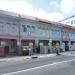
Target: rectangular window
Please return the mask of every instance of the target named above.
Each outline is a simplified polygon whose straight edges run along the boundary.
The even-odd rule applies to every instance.
[[[29,25],[27,25],[27,34],[30,35],[31,35],[31,26]]]
[[[35,26],[32,26],[33,29],[35,29]]]
[[[36,32],[35,31],[35,26],[32,26],[32,33]]]
[[[22,25],[23,29],[23,32],[26,32],[26,26],[24,25]]]
[[[73,20],[72,19],[71,24],[73,24]]]
[[[30,28],[29,24],[28,26],[27,24],[27,28]]]
[[[74,23],[75,25],[75,21],[74,19]]]
[[[12,29],[12,33],[15,33],[16,32],[16,28],[17,27],[13,26],[10,28]]]

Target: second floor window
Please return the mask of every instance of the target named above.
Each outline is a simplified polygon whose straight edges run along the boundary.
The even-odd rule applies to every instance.
[[[36,32],[35,31],[35,26],[32,26],[32,33]]]
[[[71,24],[73,24],[73,20],[72,19]]]
[[[75,21],[74,19],[74,23],[75,25]]]
[[[22,24],[23,32],[26,32],[26,27],[27,26],[23,25]]]

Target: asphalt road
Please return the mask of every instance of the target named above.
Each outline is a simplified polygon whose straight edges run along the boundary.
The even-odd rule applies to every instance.
[[[0,62],[0,75],[75,75],[75,56],[65,56],[59,55],[61,56],[49,57],[42,58],[32,59],[18,60],[16,61],[4,61]]]

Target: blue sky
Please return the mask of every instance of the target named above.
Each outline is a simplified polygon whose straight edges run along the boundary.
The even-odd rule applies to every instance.
[[[52,21],[58,21],[63,19],[72,15],[75,15],[75,0],[0,0],[0,8],[1,10],[5,10],[15,12],[20,14],[29,15],[27,16],[32,16],[45,19]]]
[[[61,1],[59,0],[25,0],[28,2],[33,6],[35,10],[39,10],[37,9],[41,8],[49,12],[55,11],[58,10],[54,7],[56,6],[52,6],[50,7],[50,2],[54,2],[55,1],[59,3]],[[52,10],[51,8],[52,7]]]

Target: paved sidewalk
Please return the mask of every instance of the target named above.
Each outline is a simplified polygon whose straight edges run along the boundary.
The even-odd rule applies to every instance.
[[[35,54],[37,55],[25,56],[19,56],[7,57],[0,57],[0,61],[11,61],[15,60],[15,61],[24,59],[28,59],[37,58],[50,57],[56,56],[56,54]]]
[[[64,52],[60,53],[63,55],[70,56],[75,56],[75,51],[69,51],[68,52]]]
[[[49,57],[53,57],[57,55],[54,53],[52,54],[39,54],[28,56],[19,56],[7,57],[4,58],[0,57],[0,62],[3,61],[11,61],[16,60],[14,61],[26,59],[38,58]],[[65,52],[59,53],[62,55],[71,56],[75,56],[75,53],[70,54],[72,53],[69,51],[70,52]]]

